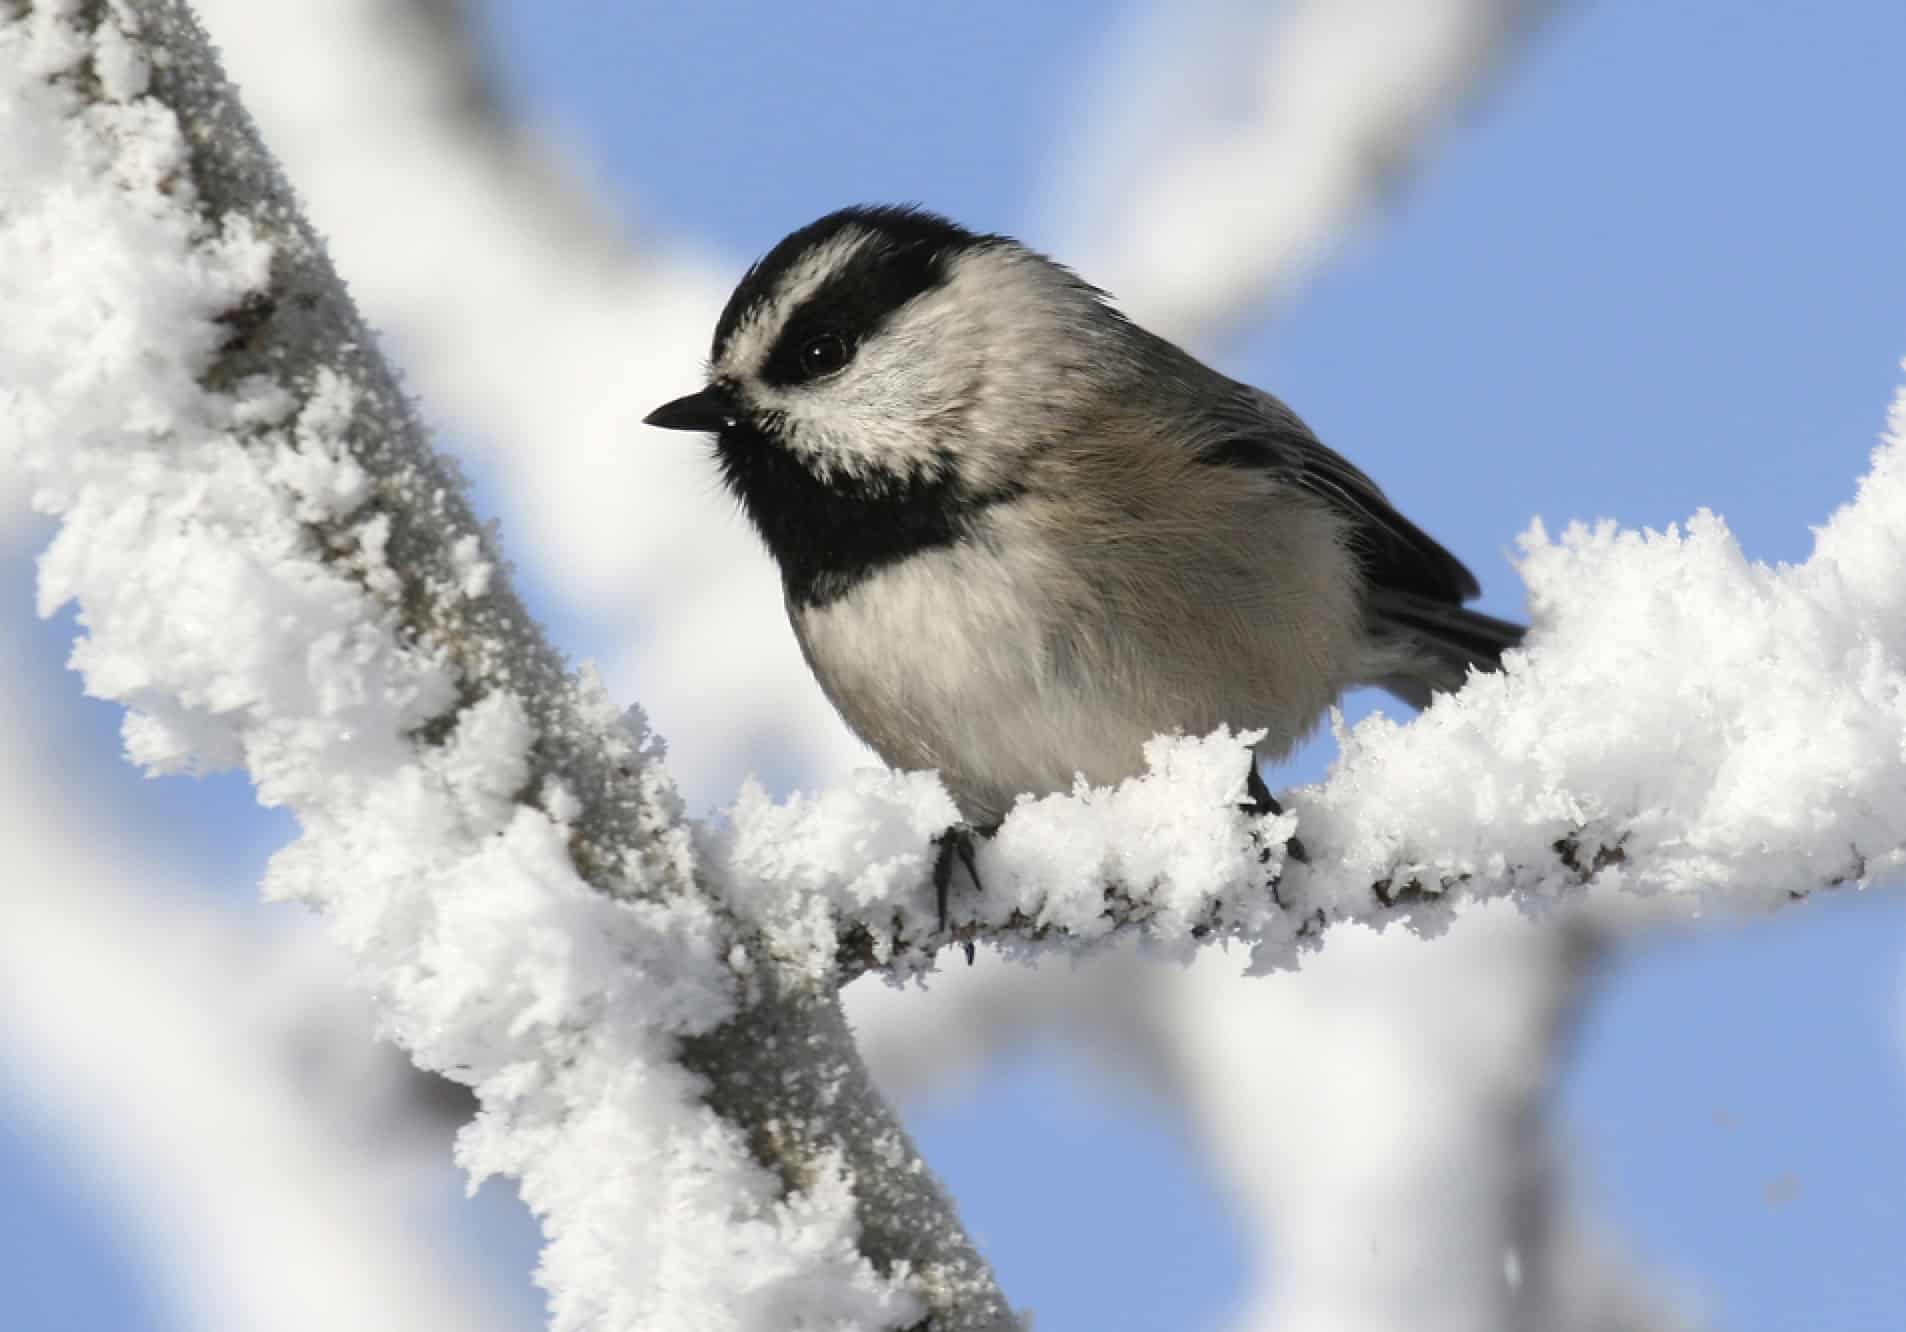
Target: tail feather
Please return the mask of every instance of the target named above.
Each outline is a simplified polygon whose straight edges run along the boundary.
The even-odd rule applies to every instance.
[[[1503,652],[1520,644],[1527,629],[1523,626],[1445,601],[1380,589],[1373,594],[1367,608],[1372,635],[1386,651],[1379,652],[1387,668],[1370,681],[1416,707],[1426,707],[1434,692],[1453,692],[1462,686],[1470,670],[1491,671],[1499,669]]]

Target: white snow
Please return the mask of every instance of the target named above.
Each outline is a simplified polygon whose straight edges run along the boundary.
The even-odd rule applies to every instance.
[[[1529,648],[1501,675],[1482,677],[1408,727],[1373,718],[1343,737],[1343,755],[1322,788],[1293,796],[1306,837],[1330,852],[1306,899],[1347,914],[1365,913],[1368,881],[1392,875],[1476,873],[1464,893],[1516,891],[1525,902],[1570,891],[1547,848],[1566,835],[1592,848],[1619,846],[1626,860],[1601,872],[1606,886],[1669,896],[1686,911],[1766,907],[1839,880],[1862,882],[1901,862],[1906,816],[1896,794],[1906,787],[1906,591],[1896,574],[1906,553],[1906,488],[1900,477],[1906,418],[1903,393],[1859,495],[1820,530],[1812,558],[1797,567],[1749,563],[1718,517],[1699,513],[1680,531],[1639,533],[1575,525],[1553,540],[1537,524],[1525,539],[1522,565],[1537,626]]]
[[[1088,947],[1110,936],[1116,923],[1138,920],[1149,939],[1183,948],[1196,938],[1288,936],[1303,920],[1278,908],[1269,888],[1283,862],[1283,840],[1297,824],[1293,816],[1258,818],[1241,812],[1253,733],[1220,732],[1208,737],[1158,737],[1146,745],[1147,774],[1105,790],[1082,783],[1069,795],[1022,799],[995,838],[976,847],[981,892],[956,863],[949,896],[949,921],[955,926],[1008,927],[998,945],[1027,955],[1040,947]],[[934,775],[863,769],[844,787],[773,803],[753,782],[745,787],[725,827],[712,828],[702,838],[709,864],[720,867],[726,896],[762,924],[773,947],[787,957],[800,957],[817,977],[831,972],[840,928],[858,923],[869,931],[877,956],[907,972],[930,965],[939,922],[931,884],[932,838],[958,820],[958,812]],[[1108,883],[1123,900],[1117,918],[1107,913]]]
[[[264,800],[296,811],[304,834],[273,861],[266,891],[317,905],[377,996],[383,1025],[424,1065],[474,1086],[485,1107],[459,1148],[472,1173],[512,1172],[550,1236],[542,1267],[557,1327],[722,1329],[903,1325],[919,1316],[915,1298],[860,1257],[853,1194],[822,1165],[804,1193],[786,1196],[673,1057],[676,1036],[712,1029],[733,1010],[727,931],[708,902],[684,890],[671,795],[658,771],[641,777],[654,849],[621,862],[622,897],[606,897],[579,878],[569,852],[574,800],[551,788],[549,809],[521,800],[533,737],[523,697],[497,688],[460,710],[445,744],[419,747],[409,733],[456,707],[459,683],[446,651],[399,633],[399,572],[387,564],[388,515],[369,506],[363,472],[347,455],[347,432],[379,428],[378,407],[340,373],[301,367],[221,396],[198,384],[228,332],[214,320],[266,282],[273,254],[257,228],[233,219],[212,233],[199,220],[178,125],[156,102],[108,100],[137,89],[139,62],[113,45],[101,102],[50,76],[85,56],[64,12],[39,8],[0,25],[0,378],[0,447],[36,476],[38,505],[62,524],[42,567],[42,611],[76,600],[85,633],[73,656],[90,692],[129,705],[128,750],[153,769],[244,764]],[[632,772],[653,757],[643,734],[598,738]],[[478,562],[452,531],[443,535],[468,594]],[[587,722],[604,726],[615,710],[590,699]]]

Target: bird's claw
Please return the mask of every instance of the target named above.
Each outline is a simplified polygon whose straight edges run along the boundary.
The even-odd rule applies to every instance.
[[[1248,803],[1239,806],[1243,811],[1256,816],[1284,814],[1283,808],[1271,793],[1253,762],[1247,780]],[[1302,840],[1293,834],[1285,843],[1286,858],[1297,863],[1308,865],[1311,861]]]
[[[935,890],[938,926],[942,935],[949,931],[948,907],[953,865],[956,857],[966,870],[976,892],[984,892],[984,887],[976,866],[976,844],[979,839],[990,836],[994,829],[983,829],[963,822],[952,825],[932,839],[935,853],[932,877]],[[971,938],[961,941],[966,960],[971,966],[975,955],[975,946]]]

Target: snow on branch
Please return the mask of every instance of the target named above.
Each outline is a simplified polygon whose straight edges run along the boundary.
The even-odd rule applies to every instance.
[[[524,611],[449,466],[429,453],[420,428],[182,4],[170,0],[0,7],[0,446],[35,474],[37,503],[63,524],[42,565],[42,607],[78,601],[86,636],[73,657],[93,693],[129,704],[128,750],[153,770],[244,765],[265,800],[295,809],[304,833],[273,861],[266,890],[319,905],[377,996],[385,1024],[422,1064],[473,1086],[484,1108],[459,1145],[470,1171],[514,1173],[550,1237],[542,1270],[557,1328],[997,1327],[1010,1324],[995,1286],[856,1058],[834,994],[751,955],[749,935],[695,878],[691,841],[651,737],[565,668]]]
[[[1325,783],[1289,794],[1283,819],[1254,819],[1238,811],[1250,737],[1158,738],[1147,750],[1150,772],[1112,789],[1023,801],[977,858],[984,891],[955,894],[952,917],[958,938],[991,938],[1015,948],[1054,938],[1087,944],[1125,926],[1170,949],[1222,936],[1250,940],[1257,970],[1288,965],[1334,921],[1441,928],[1458,902],[1507,896],[1530,908],[1579,896],[1585,884],[1654,896],[1685,912],[1774,907],[1822,888],[1862,884],[1906,857],[1906,583],[1906,391],[1856,498],[1824,525],[1806,564],[1773,568],[1748,562],[1720,518],[1705,512],[1665,534],[1573,525],[1556,541],[1537,523],[1525,538],[1522,566],[1536,623],[1526,648],[1405,726],[1378,715],[1339,735],[1341,753]],[[865,774],[854,789],[778,806],[746,793],[714,858],[726,864],[733,894],[759,894],[759,911],[787,922],[825,896],[845,923],[840,960],[848,971],[919,966],[939,937],[919,842],[952,814],[937,785],[922,776]],[[1311,854],[1309,865],[1284,862],[1280,842],[1295,826]]]

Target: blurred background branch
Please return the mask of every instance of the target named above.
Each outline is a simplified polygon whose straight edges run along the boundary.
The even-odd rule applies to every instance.
[[[1140,322],[1180,341],[1206,345],[1262,319],[1386,199],[1425,166],[1450,122],[1488,88],[1563,0],[1293,0],[1269,5],[1240,0],[1198,0],[1143,10],[1096,70],[1054,169],[1059,181],[1050,201],[1070,262],[1111,290]]]

